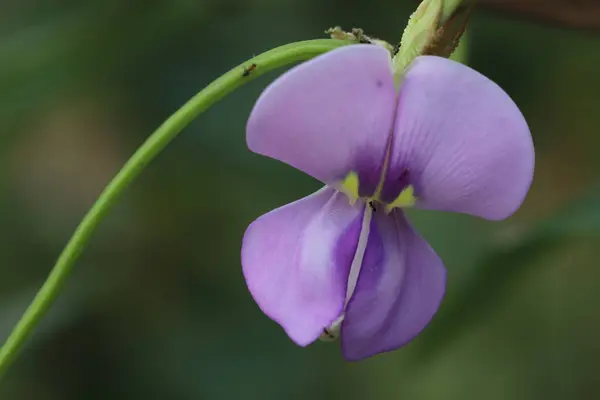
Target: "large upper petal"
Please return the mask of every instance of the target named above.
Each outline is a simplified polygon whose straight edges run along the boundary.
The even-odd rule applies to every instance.
[[[424,56],[416,59],[408,70],[400,90],[390,162],[383,193],[384,201],[392,201],[406,184],[413,184],[418,207],[466,213],[490,219],[502,219],[508,217],[520,206],[532,182],[534,165],[534,152],[532,140],[526,121],[516,105],[500,87],[484,76],[468,67],[453,61],[433,56]]]
[[[437,310],[445,291],[446,271],[440,259],[427,243],[411,227],[400,210],[395,210],[389,217],[380,212],[373,214],[368,242],[355,291],[348,304],[341,330],[342,350],[346,359],[353,361],[396,349],[406,344],[420,332],[430,321]]]
[[[317,193],[272,211],[259,218],[248,227],[243,240],[242,251],[242,268],[250,292],[263,312],[282,326],[293,341],[302,346],[310,344],[342,313],[345,299],[348,274],[355,252],[361,228],[363,206],[350,206],[346,196],[332,189],[326,188]]]
[[[247,124],[247,144],[252,151],[280,160],[297,168],[328,184],[334,184],[352,171],[359,174],[361,196],[372,194],[379,180],[387,142],[391,131],[395,109],[396,99],[389,52],[382,47],[374,45],[351,45],[334,50],[292,68],[269,85],[259,98],[252,111]]]

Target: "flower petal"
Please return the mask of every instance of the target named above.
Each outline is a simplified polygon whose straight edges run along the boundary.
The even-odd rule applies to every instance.
[[[248,228],[243,239],[242,252],[243,272],[252,295],[263,312],[282,326],[293,341],[302,346],[310,344],[341,314],[344,305],[348,275],[360,233],[363,206],[350,206],[346,196],[330,188],[325,188],[312,195],[267,213],[252,223]]]
[[[524,199],[532,181],[534,165],[534,149],[529,129],[523,116],[513,101],[498,85],[474,70],[456,62],[433,56],[424,56],[416,59],[406,74],[400,93],[389,169],[384,187],[383,200],[390,203],[407,184],[413,185],[418,207],[471,214],[493,220],[506,218],[516,211]]]
[[[351,170],[359,174],[361,196],[372,194],[379,180],[386,146],[393,122],[396,100],[389,52],[380,46],[372,45],[353,45],[336,49],[293,68],[273,82],[262,94],[255,105],[247,124],[247,144],[252,151],[283,161],[328,184],[334,184],[345,178]]]
[[[348,304],[341,330],[342,349],[346,359],[354,361],[399,348],[407,343],[419,333],[429,322],[437,310],[445,291],[446,271],[440,259],[427,243],[411,227],[400,210],[395,210],[390,216],[374,212],[369,240],[355,291]]]

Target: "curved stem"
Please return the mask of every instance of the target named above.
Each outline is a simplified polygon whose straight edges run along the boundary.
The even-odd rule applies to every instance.
[[[292,63],[308,59],[333,49],[351,43],[339,40],[323,39],[296,42],[273,49],[253,58],[229,71],[206,87],[172,115],[144,142],[107,186],[83,219],[62,252],[47,279],[13,330],[0,350],[0,378],[14,360],[25,342],[48,310],[58,295],[79,256],[96,228],[123,192],[153,159],[197,116],[226,95],[243,84],[273,69]]]

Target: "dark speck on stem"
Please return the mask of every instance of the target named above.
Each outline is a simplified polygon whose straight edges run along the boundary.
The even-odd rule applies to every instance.
[[[257,68],[257,64],[253,63],[248,67],[244,67],[244,71],[242,75],[244,77],[245,77],[249,76],[251,72]]]

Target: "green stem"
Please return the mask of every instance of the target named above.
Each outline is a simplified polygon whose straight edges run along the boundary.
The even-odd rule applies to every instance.
[[[62,252],[47,279],[13,330],[0,350],[0,377],[4,374],[35,328],[54,302],[82,251],[98,225],[128,186],[161,151],[196,117],[223,97],[250,80],[276,68],[296,62],[306,60],[336,48],[350,43],[342,40],[321,39],[293,43],[273,49],[253,58],[229,71],[213,82],[192,98],[163,123],[137,150],[103,191],[95,203],[85,216]],[[256,67],[246,70],[256,63]]]

